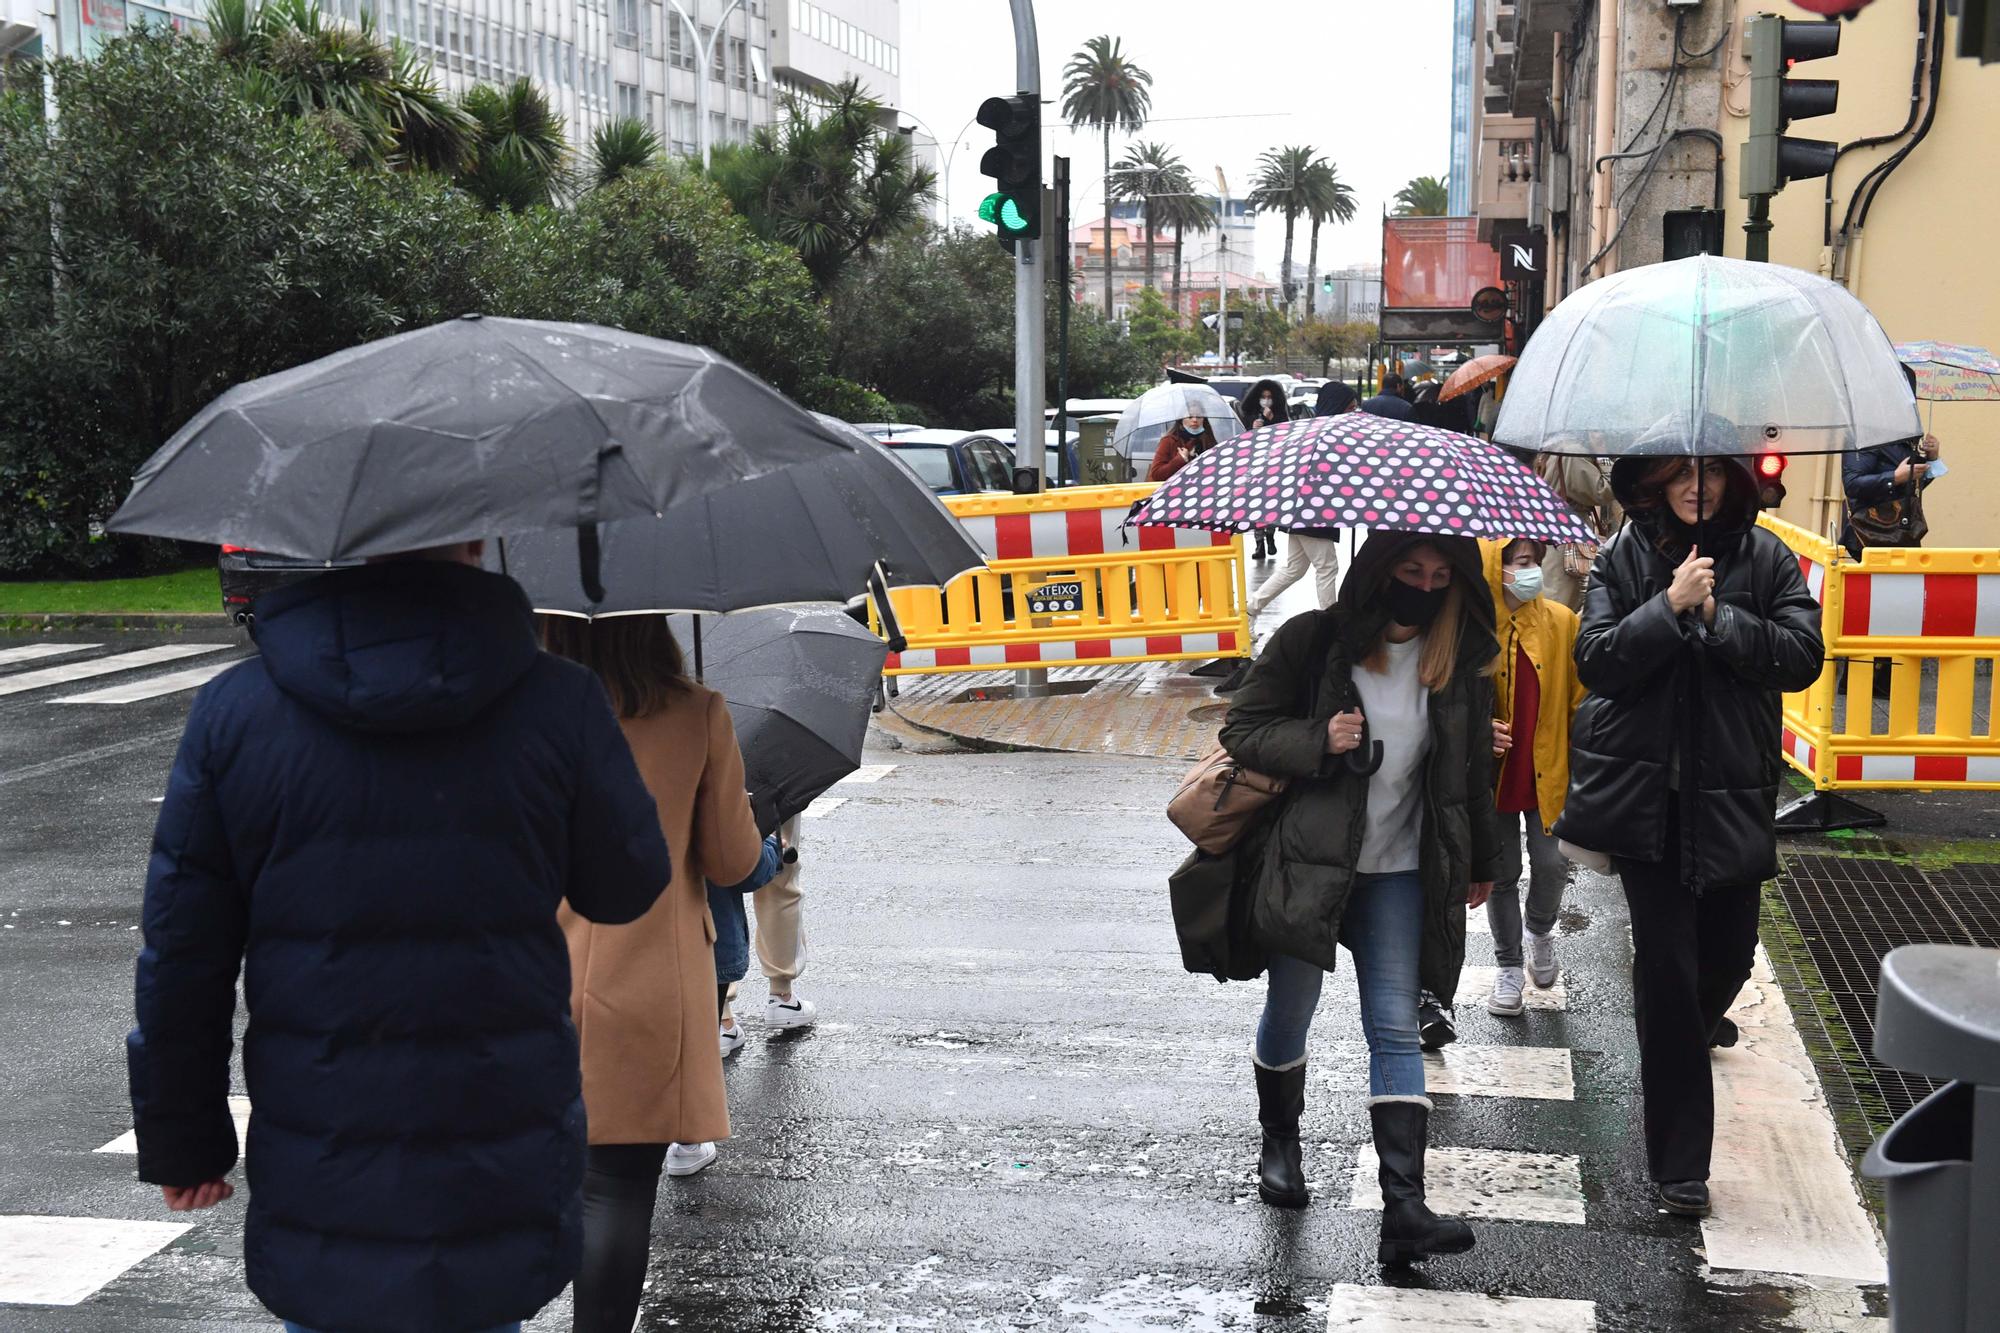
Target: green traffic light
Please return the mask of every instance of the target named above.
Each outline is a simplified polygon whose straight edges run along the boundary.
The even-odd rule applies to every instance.
[[[1005,232],[1011,235],[1020,235],[1029,231],[1030,223],[1021,211],[1018,202],[1003,192],[995,192],[984,199],[979,207],[978,216],[982,221],[996,224]]]
[[[1000,208],[1005,196],[997,192],[987,196],[982,202],[978,210],[978,216],[981,221],[992,223],[997,221]]]

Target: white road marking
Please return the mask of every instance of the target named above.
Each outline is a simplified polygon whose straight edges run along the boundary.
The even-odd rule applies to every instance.
[[[1468,934],[1491,934],[1491,926],[1486,908],[1468,910],[1466,927]]]
[[[96,704],[113,705],[137,702],[198,687],[236,664],[236,659],[210,663],[138,681],[56,699],[59,704]]]
[[[810,803],[801,817],[809,819],[824,818],[847,802],[847,798],[823,796]]]
[[[875,783],[895,771],[897,764],[873,764],[860,766],[855,772],[842,779],[838,785]]]
[[[1586,1221],[1579,1160],[1576,1156],[1433,1146],[1425,1152],[1426,1201],[1437,1214],[1467,1217],[1581,1225]],[[1348,1207],[1359,1210],[1380,1210],[1383,1205],[1378,1182],[1379,1160],[1372,1142],[1360,1148]]]
[[[1338,1284],[1331,1291],[1328,1302],[1328,1333],[1404,1333],[1418,1329],[1428,1333],[1499,1333],[1527,1329],[1542,1333],[1596,1333],[1595,1303],[1588,1301],[1503,1296],[1413,1288],[1386,1288]]]
[[[232,645],[219,643],[185,643],[160,645],[145,649],[0,677],[0,696],[136,669],[224,650]]]
[[[1455,1001],[1456,1005],[1483,1005],[1492,988],[1496,968],[1485,966],[1465,966],[1461,971],[1459,991]],[[1566,991],[1559,977],[1553,989],[1543,990],[1528,984],[1525,990],[1525,1001],[1527,1009],[1557,1011],[1566,1010]]]
[[[0,650],[0,667],[28,661],[97,649],[103,645],[92,643],[43,643],[17,646]]]
[[[238,1137],[239,1147],[246,1141],[248,1124],[251,1111],[249,1098],[241,1096],[230,1096],[228,1102]],[[136,1131],[129,1130],[93,1151],[97,1153],[133,1155],[137,1154]]]
[[[1575,1094],[1571,1053],[1567,1048],[1484,1046],[1455,1043],[1424,1055],[1426,1086],[1431,1093],[1574,1101]]]
[[[75,1306],[144,1259],[165,1247],[191,1228],[185,1223],[51,1216],[0,1216],[0,1303]]]
[[[1731,1012],[1743,1035],[1738,1047],[1714,1052],[1711,1064],[1717,1113],[1711,1176],[1714,1214],[1701,1224],[1710,1267],[1831,1277],[1866,1283],[1883,1283],[1887,1275],[1878,1235],[1860,1199],[1815,1071],[1799,1037],[1788,1004],[1770,972],[1768,958],[1760,944],[1754,974]]]

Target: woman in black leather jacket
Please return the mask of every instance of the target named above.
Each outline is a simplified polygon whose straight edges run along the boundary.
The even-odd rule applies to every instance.
[[[1753,965],[1761,884],[1778,872],[1774,815],[1781,774],[1781,694],[1812,685],[1824,665],[1819,611],[1794,556],[1774,534],[1756,526],[1757,490],[1748,460],[1732,457],[1693,458],[1669,452],[1688,448],[1685,422],[1665,426],[1612,468],[1612,487],[1630,522],[1603,550],[1591,574],[1576,650],[1579,677],[1590,693],[1573,723],[1571,788],[1557,835],[1613,857],[1630,909],[1648,1164],[1663,1207],[1684,1215],[1705,1216],[1714,1116],[1708,1049]],[[1722,423],[1704,423],[1703,434],[1735,431]]]

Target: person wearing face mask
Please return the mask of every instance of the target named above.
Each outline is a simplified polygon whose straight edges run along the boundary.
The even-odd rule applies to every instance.
[[[1501,647],[1495,670],[1495,748],[1499,758],[1495,797],[1502,831],[1503,856],[1486,912],[1495,947],[1496,977],[1485,1008],[1495,1016],[1512,1017],[1524,1014],[1526,983],[1545,990],[1554,987],[1560,975],[1553,932],[1568,877],[1568,862],[1550,829],[1562,812],[1567,792],[1571,716],[1585,695],[1572,659],[1579,622],[1575,611],[1544,596],[1541,541],[1482,542],[1488,580],[1495,602]],[[1529,882],[1525,924],[1520,892],[1524,835]]]
[[[1270,955],[1267,997],[1252,1049],[1261,1129],[1259,1196],[1276,1207],[1303,1207],[1308,1200],[1300,1140],[1309,1031],[1324,977],[1344,944],[1356,967],[1362,1030],[1369,1049],[1369,1109],[1383,1200],[1379,1256],[1384,1265],[1469,1250],[1475,1241],[1464,1221],[1434,1216],[1425,1204],[1424,1161],[1430,1108],[1416,1026],[1419,989],[1454,995],[1463,958],[1466,908],[1484,904],[1502,854],[1493,803],[1492,696],[1486,669],[1496,651],[1493,602],[1483,591],[1480,553],[1471,539],[1378,530],[1361,546],[1334,607],[1297,616],[1278,631],[1252,668],[1220,731],[1223,748],[1248,769],[1289,780],[1284,797],[1239,848],[1243,863],[1257,867],[1251,887],[1251,932]]]
[[[1723,454],[1743,448],[1739,428],[1710,414],[1695,424],[1676,416],[1658,423],[1611,470],[1611,484],[1629,519],[1592,566],[1576,647],[1578,677],[1589,692],[1572,725],[1570,792],[1554,830],[1563,841],[1610,856],[1629,906],[1648,1169],[1662,1207],[1679,1215],[1706,1216],[1715,1111],[1708,1050],[1735,1038],[1725,1015],[1752,969],[1761,885],[1778,872],[1774,818],[1781,777],[1781,696],[1811,686],[1823,668],[1821,613],[1791,552],[1776,535],[1757,526],[1758,490],[1748,459]]]
[[[1148,480],[1155,483],[1167,481],[1212,444],[1212,438],[1206,419],[1197,413],[1178,420],[1162,436],[1148,472]]]
[[[1239,413],[1249,431],[1289,420],[1286,394],[1282,385],[1274,379],[1262,379],[1252,386],[1239,405]],[[1275,529],[1267,527],[1255,530],[1253,560],[1260,561],[1276,556]]]

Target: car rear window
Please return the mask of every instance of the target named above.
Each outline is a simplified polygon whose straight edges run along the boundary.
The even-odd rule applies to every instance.
[[[923,446],[895,445],[897,455],[912,468],[923,482],[934,490],[948,491],[957,489],[952,473],[951,460],[948,450],[941,446]]]

